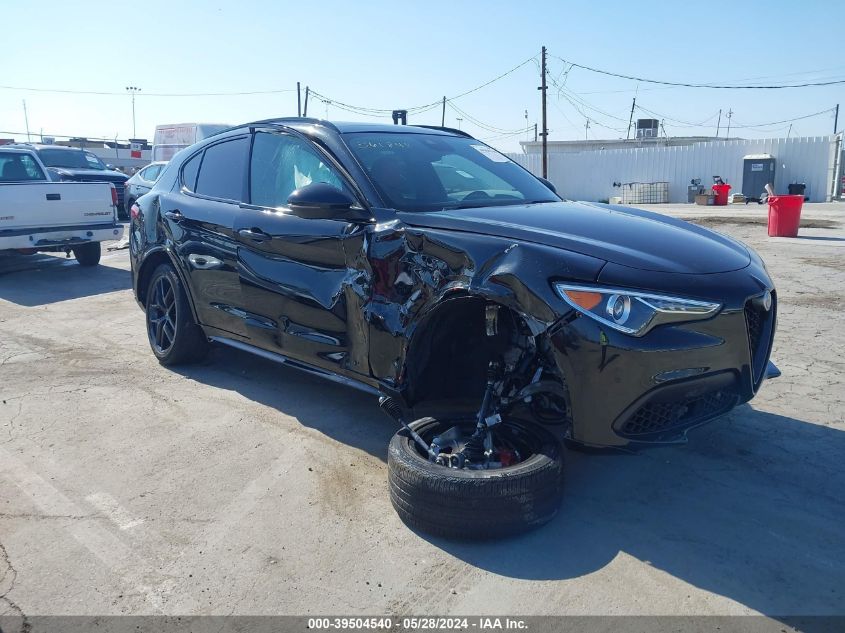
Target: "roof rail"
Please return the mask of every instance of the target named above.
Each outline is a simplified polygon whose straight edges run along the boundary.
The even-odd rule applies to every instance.
[[[461,136],[472,139],[475,137],[462,130],[443,126],[421,125],[415,125],[412,127],[417,127],[430,129],[443,131],[452,133]]]
[[[250,122],[236,126],[238,128],[247,126],[260,125],[284,125],[290,123],[303,123],[319,125],[329,128],[339,133],[339,129],[331,122],[327,120],[308,117],[279,117],[277,118],[273,118]]]

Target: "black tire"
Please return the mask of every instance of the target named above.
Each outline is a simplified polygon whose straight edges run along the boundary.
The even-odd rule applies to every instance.
[[[200,361],[207,355],[209,343],[201,328],[194,320],[185,290],[174,268],[169,264],[162,264],[154,270],[148,286],[146,297],[146,324],[148,337],[153,353],[162,365],[170,366]]]
[[[453,539],[476,540],[505,537],[539,527],[553,518],[560,507],[563,484],[563,454],[561,444],[549,431],[537,425],[509,418],[503,421],[537,447],[532,455],[518,464],[504,468],[487,470],[454,469],[431,463],[423,456],[406,430],[400,430],[391,440],[388,453],[388,477],[391,502],[402,520],[409,526],[434,535]],[[466,424],[470,433],[475,423],[470,420],[456,421],[424,418],[413,423],[412,428],[426,440],[458,423]]]
[[[72,248],[73,254],[77,261],[81,266],[90,267],[98,265],[101,257],[101,246],[100,242],[89,242]]]

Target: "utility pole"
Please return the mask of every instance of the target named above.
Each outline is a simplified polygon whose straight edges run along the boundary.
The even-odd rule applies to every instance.
[[[136,86],[128,86],[124,89],[131,94],[132,106],[133,135],[132,138],[136,138],[136,128],[135,105],[135,97],[137,93],[141,91],[141,88]]]
[[[308,105],[309,93],[310,89],[307,85],[305,91],[305,96],[303,113],[303,117],[307,117],[307,111]]]
[[[27,109],[25,100],[23,100],[23,110],[24,112],[26,129],[27,139],[28,143],[30,140],[30,134]]]
[[[297,85],[297,104],[298,108],[297,112],[298,112],[297,116],[302,118],[301,96],[301,92],[300,83],[298,80]]]
[[[538,125],[536,122],[534,125],[534,142],[537,142],[538,138]]]
[[[834,128],[834,132],[832,133],[837,134],[838,124],[839,108],[839,104],[837,104],[835,109]]]
[[[588,119],[586,120],[585,129],[585,141],[588,140],[588,132],[590,125],[590,120]]]
[[[719,136],[720,126],[722,110],[720,108],[717,123],[717,128],[716,135],[717,139]]]
[[[548,168],[547,139],[548,135],[547,122],[547,89],[546,76],[547,72],[546,65],[546,48],[544,45],[541,50],[541,86],[537,89],[541,90],[542,122],[542,131],[540,134],[542,138],[542,178],[548,178]]]
[[[442,110],[441,123],[441,127],[445,127],[445,123],[446,103],[446,98],[444,95],[442,102]]]
[[[787,141],[790,137],[791,135],[791,132],[793,124],[791,123],[790,123],[787,136]]]
[[[632,124],[634,111],[635,111],[636,97],[634,97],[632,103],[632,107],[630,113],[629,119],[629,123],[626,135],[626,140],[630,139],[630,132]]]
[[[461,130],[461,123],[463,120],[463,118],[457,117],[456,120],[458,124],[458,130]]]
[[[728,121],[727,126],[726,139],[729,139],[730,132],[730,128],[732,115],[733,113],[731,109],[728,110],[727,117]]]

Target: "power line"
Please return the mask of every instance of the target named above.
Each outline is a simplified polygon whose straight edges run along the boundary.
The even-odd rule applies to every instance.
[[[334,105],[339,105],[351,112],[372,116],[382,116],[386,117],[392,115],[393,108],[374,108],[356,105],[340,101],[320,93],[312,89],[313,94],[322,98],[331,100]],[[448,98],[447,102],[461,98],[484,88],[500,80],[518,70],[527,64],[537,59],[535,55],[527,59],[503,73],[483,83],[463,92]],[[442,105],[442,98],[438,98],[437,100],[426,104],[404,108],[409,114],[421,114]]]
[[[239,96],[269,94],[274,94],[296,92],[296,89],[276,89],[272,90],[223,92],[193,93],[144,93],[143,97],[198,97],[221,96]],[[88,95],[109,96],[125,96],[125,93],[102,91],[79,90],[27,87],[0,85],[0,89],[48,93]]]
[[[793,122],[810,118],[828,113],[832,113],[836,108],[832,107],[825,110],[802,116],[784,120],[767,123],[758,124],[736,125],[731,126],[735,128],[758,128],[782,124],[792,123]]]
[[[67,135],[55,133],[41,132],[37,135],[43,138],[43,137],[67,139],[83,139],[87,141],[91,141],[107,143],[117,142],[122,143],[128,143],[130,139],[123,139],[116,137],[108,138],[100,137],[84,136],[79,134],[73,135]],[[4,134],[12,136],[25,136],[27,132],[4,131],[0,130],[0,134]]]
[[[474,117],[450,101],[447,100],[447,104],[457,113],[463,116],[463,117],[477,126],[487,131],[495,133],[508,135],[513,134],[523,133],[527,130],[525,128],[517,129],[502,129],[483,122]]]
[[[559,60],[578,68],[596,73],[639,82],[680,87],[716,89],[780,89],[835,85],[838,84],[845,84],[845,79],[815,82],[807,82],[795,84],[765,85],[740,85],[697,83],[675,82],[638,77],[599,69],[569,61],[562,58],[558,57]]]
[[[708,127],[706,124],[719,116],[719,112],[715,113],[706,119],[698,123],[691,122],[673,118],[656,112],[643,107],[637,104],[636,108],[646,113],[656,117],[670,121],[676,124],[676,126],[689,127]]]

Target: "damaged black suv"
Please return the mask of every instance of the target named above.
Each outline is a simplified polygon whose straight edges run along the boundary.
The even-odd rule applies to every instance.
[[[769,358],[775,327],[776,293],[762,261],[751,249],[724,236],[672,218],[625,207],[563,201],[551,186],[488,146],[460,131],[438,128],[333,123],[308,119],[275,119],[239,126],[205,140],[175,155],[151,191],[133,205],[130,243],[135,295],[144,310],[151,349],[164,366],[198,360],[212,342],[254,353],[381,396],[382,407],[403,426],[389,446],[390,497],[405,522],[440,535],[463,537],[499,536],[544,523],[558,510],[562,490],[562,440],[597,448],[683,441],[688,430],[752,398],[764,379],[778,373]]]

